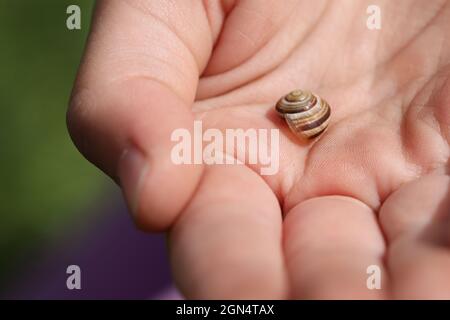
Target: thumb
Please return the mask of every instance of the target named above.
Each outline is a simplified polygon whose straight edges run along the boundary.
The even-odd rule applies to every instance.
[[[99,1],[96,7],[94,20],[86,51],[75,85],[67,117],[69,131],[73,140],[84,156],[117,181],[121,185],[126,199],[138,225],[148,230],[162,230],[169,227],[194,192],[203,170],[202,166],[175,165],[170,156],[173,145],[170,139],[173,131],[179,128],[193,129],[193,116],[190,109],[195,95],[199,74],[206,64],[212,48],[212,40],[206,11],[201,1],[181,1],[177,2],[161,1]]]

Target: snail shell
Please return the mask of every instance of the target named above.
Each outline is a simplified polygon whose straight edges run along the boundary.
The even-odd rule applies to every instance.
[[[295,90],[284,96],[277,102],[276,107],[277,112],[285,119],[290,128],[296,135],[309,139],[313,139],[321,135],[326,129],[329,123],[331,112],[329,104],[323,99],[309,91]]]

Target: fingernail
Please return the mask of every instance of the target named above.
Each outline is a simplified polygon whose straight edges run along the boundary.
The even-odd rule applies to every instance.
[[[118,173],[121,187],[129,208],[132,214],[136,215],[138,207],[141,190],[145,181],[148,169],[148,162],[144,155],[136,148],[129,148],[124,151],[119,161]]]

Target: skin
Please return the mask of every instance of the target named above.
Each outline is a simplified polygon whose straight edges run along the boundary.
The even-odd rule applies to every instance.
[[[175,279],[183,294],[189,298],[302,298],[314,299],[450,298],[450,202],[449,198],[450,76],[450,2],[437,0],[367,1],[245,0],[241,1],[140,1],[110,0],[98,2],[91,34],[75,86],[68,114],[69,131],[76,145],[87,158],[120,184],[139,227],[147,231],[168,231],[169,250]],[[259,176],[259,165],[174,165],[170,159],[172,130],[179,128],[192,129],[194,118],[203,120],[203,128],[280,128],[280,170],[273,176]],[[312,144],[297,140],[272,108],[278,98],[295,88],[307,88],[326,98],[332,107],[332,121],[326,134]],[[382,13],[382,30],[368,30],[366,8],[371,4],[379,5]],[[380,266],[382,290],[367,290],[367,268],[370,264]]]

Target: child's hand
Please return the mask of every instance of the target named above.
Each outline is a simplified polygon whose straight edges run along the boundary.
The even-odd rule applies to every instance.
[[[121,185],[138,225],[146,230],[169,230],[169,246],[174,274],[179,287],[188,298],[450,298],[450,205],[449,200],[450,74],[450,2],[413,0],[382,2],[382,30],[368,30],[366,8],[375,1],[281,1],[277,0],[209,1],[164,1],[110,0],[99,1],[86,52],[75,87],[68,118],[71,135],[82,153]],[[171,133],[178,128],[192,129],[194,119],[202,119],[203,128],[280,128],[280,169],[274,176],[259,176],[259,166],[177,165],[171,161]],[[315,143],[307,145],[299,143],[272,110],[277,99],[294,88],[310,89],[328,100],[332,108],[332,121],[328,131]],[[369,290],[366,285],[369,265],[378,265],[382,273],[382,290]]]

